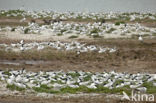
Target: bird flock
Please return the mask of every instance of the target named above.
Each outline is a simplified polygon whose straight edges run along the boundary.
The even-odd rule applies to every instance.
[[[22,69],[17,71],[16,70],[8,71],[0,71],[0,80],[9,85],[14,85],[20,88],[31,89],[35,87],[36,87],[40,88],[42,85],[46,85],[48,87],[53,87],[53,89],[59,89],[67,87],[75,88],[79,88],[81,86],[86,86],[87,88],[96,89],[97,89],[99,85],[105,88],[111,89],[118,88],[128,87],[128,85],[130,89],[135,89],[142,92],[146,92],[149,88],[144,85],[144,83],[152,83],[151,85],[154,87],[156,87],[156,74],[140,73],[133,74],[127,73],[118,73],[114,71],[108,72],[105,71],[100,73],[98,72],[94,73],[90,72],[78,71],[70,71],[66,72],[62,71],[50,71],[44,72],[46,71],[32,72],[27,72],[26,70]]]
[[[104,53],[105,52],[112,53],[117,51],[116,47],[112,48],[99,46],[93,45],[82,44],[78,42],[74,41],[72,42],[68,42],[66,43],[58,41],[54,42],[44,42],[36,43],[38,42],[28,43],[24,43],[24,40],[19,41],[21,42],[15,44],[13,43],[9,44],[11,45],[5,44],[0,44],[1,49],[7,51],[24,51],[34,49],[41,50],[45,48],[51,48],[62,51],[73,51],[77,53],[77,54],[90,52]]]

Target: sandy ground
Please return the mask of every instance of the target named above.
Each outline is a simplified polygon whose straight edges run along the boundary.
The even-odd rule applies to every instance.
[[[73,39],[69,39],[70,36],[76,35],[78,34],[71,34],[73,33],[62,35],[64,36],[57,36],[56,34],[49,32],[47,31],[49,30],[45,31],[41,34],[24,34],[17,32],[0,32],[0,37],[6,39],[8,39],[14,41],[26,40],[27,41],[56,41],[60,40],[61,41],[73,41]],[[107,34],[107,33],[103,35],[105,36],[100,38],[104,38],[107,39],[112,38],[129,38],[132,36],[130,35],[111,34]],[[85,35],[79,35],[77,39],[76,37],[74,40],[78,40],[81,39],[86,40],[84,39],[88,40],[92,40],[94,39],[90,37]]]

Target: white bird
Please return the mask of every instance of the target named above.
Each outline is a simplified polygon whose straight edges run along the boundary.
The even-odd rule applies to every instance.
[[[24,51],[24,47],[20,47],[20,50],[23,51]]]
[[[9,78],[12,80],[15,80],[15,76],[13,75],[12,74]]]
[[[153,83],[153,86],[156,86],[156,83]]]
[[[55,88],[60,88],[64,86],[62,84],[54,83],[53,86]]]
[[[22,40],[21,39],[20,44],[24,44],[24,40]]]
[[[130,85],[130,88],[134,89],[139,87],[141,84],[136,84],[138,85]]]
[[[24,18],[20,20],[20,22],[24,22],[26,20],[25,16]]]
[[[121,84],[116,86],[116,88],[120,88],[125,86],[124,82],[123,84],[122,82]]]
[[[49,81],[45,81],[47,80],[41,82],[42,86],[43,84],[47,85],[47,84],[51,82]]]
[[[40,45],[41,46],[38,46],[37,50],[41,50],[44,49],[44,46]]]
[[[145,87],[141,87],[136,89],[142,92],[146,92],[147,90],[147,88]]]
[[[22,82],[22,78],[19,74],[16,78],[16,82]]]
[[[78,88],[80,86],[76,85],[68,85],[69,87],[74,88]]]
[[[138,39],[138,40],[142,42],[143,40],[142,36],[140,35]]]
[[[25,78],[23,78],[23,83],[25,83],[29,81],[29,79]]]
[[[11,42],[11,46],[14,47],[16,46],[16,44],[12,44]]]
[[[112,86],[113,84],[113,82],[109,82],[108,84],[104,85],[104,87],[108,87],[107,88]]]
[[[153,79],[156,80],[156,74],[153,74]]]
[[[85,81],[87,82],[80,82],[79,85],[88,85],[90,81]]]
[[[7,83],[10,85],[12,85],[14,83],[12,79],[7,79]]]
[[[25,87],[27,86],[21,83],[13,83],[18,87],[23,88],[27,88]]]
[[[96,83],[92,83],[88,86],[86,87],[96,89],[97,88],[95,84]]]

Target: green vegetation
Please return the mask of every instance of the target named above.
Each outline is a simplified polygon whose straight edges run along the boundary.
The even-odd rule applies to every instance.
[[[65,84],[60,80],[56,81],[52,81],[51,79],[51,83],[53,84],[56,83],[61,84]]]
[[[3,74],[10,76],[11,76],[11,73],[8,71],[4,71]]]
[[[92,38],[100,38],[103,37],[97,34],[92,36],[94,37]]]
[[[131,94],[131,90],[129,86],[125,86],[120,88],[113,88],[111,89],[103,86],[103,84],[100,85],[96,85],[97,88],[96,89],[92,88],[88,88],[87,86],[80,86],[77,88],[73,88],[68,86],[60,89],[58,90],[56,90],[52,87],[54,86],[41,85],[40,87],[33,87],[32,89],[37,92],[44,93],[57,93],[62,94],[67,93],[71,93],[73,94],[82,92],[80,93],[104,93],[119,94],[117,93],[122,94],[123,91],[127,93],[129,95]],[[152,94],[152,93],[156,93],[156,89],[154,85],[153,86],[153,82],[146,82],[142,84],[142,87],[146,87],[147,89],[147,93]],[[25,88],[21,88],[14,85],[7,85],[7,88],[11,89],[9,90],[14,90],[21,91],[25,90]],[[84,79],[84,81],[87,81],[91,79],[91,75],[88,74]],[[114,86],[122,83],[124,81],[122,80],[117,80],[114,84]],[[76,74],[78,73],[73,74],[75,73],[71,73],[67,75],[71,75],[73,77],[77,77],[80,76]],[[58,81],[51,81],[51,83],[57,83],[62,84],[62,82]],[[30,89],[28,86],[27,89]],[[75,85],[77,84],[79,83],[75,83]]]
[[[121,84],[121,83],[125,81],[121,80],[117,80],[116,82],[115,80],[114,86]]]
[[[87,76],[82,79],[85,81],[87,81],[91,80],[91,76],[93,75],[89,74]]]
[[[16,28],[13,28],[12,27],[11,32],[15,31]]]
[[[11,85],[8,84],[7,87],[8,88],[13,91],[14,90],[21,91],[25,90],[25,88],[21,88],[14,85],[15,84]]]
[[[24,34],[29,34],[27,33],[31,30],[29,28],[25,28],[24,30]]]
[[[100,32],[99,31],[99,29],[95,28],[89,33],[91,34]]]
[[[39,87],[33,87],[33,89],[37,92],[53,93],[59,93],[64,94],[65,93],[69,93],[73,94],[81,92],[86,93],[112,93],[113,94],[118,93],[122,94],[123,91],[130,95],[131,91],[128,86],[123,87],[121,88],[117,88],[111,89],[104,87],[100,85],[98,85],[96,89],[89,88],[85,86],[80,86],[77,88],[73,88],[68,86],[64,88],[62,88],[58,91],[54,90],[51,88],[45,86]]]
[[[22,13],[26,12],[22,10],[17,9],[19,10],[11,10],[7,11],[1,10],[0,12],[0,16],[7,16],[14,17],[18,17],[22,16]],[[15,16],[15,14],[16,14],[16,15]]]
[[[125,24],[125,22],[123,21],[118,21],[120,22],[116,22],[115,25]]]
[[[142,84],[142,86],[147,88],[147,93],[152,94],[152,93],[156,93],[156,88],[153,84],[152,82],[146,82]]]
[[[62,36],[63,34],[62,33],[58,33],[57,36]]]
[[[156,33],[153,33],[152,36],[156,36]]]
[[[103,18],[100,19],[96,21],[98,21],[102,23],[105,23],[107,21]]]
[[[111,30],[106,31],[107,33],[111,33],[115,30],[117,29],[113,28],[109,29]]]
[[[64,29],[60,31],[62,32],[60,33],[66,32],[64,31],[68,31]]]
[[[75,38],[79,38],[78,37],[77,35],[73,35],[68,38],[70,39]]]
[[[54,91],[52,88],[54,87],[49,87],[46,85],[42,85],[39,87],[33,87],[33,91],[34,90],[37,92],[44,93],[42,92],[49,93],[58,93],[58,91]]]
[[[81,75],[78,73],[67,73],[67,75],[69,75],[73,78],[79,77]]]

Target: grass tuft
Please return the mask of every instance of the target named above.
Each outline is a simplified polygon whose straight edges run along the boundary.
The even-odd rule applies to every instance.
[[[57,36],[62,36],[63,34],[62,33],[58,33]]]
[[[33,90],[37,91],[35,92],[46,93],[57,93],[59,92],[52,89],[54,87],[49,87],[46,85],[42,85],[39,87],[33,87]]]
[[[21,91],[25,90],[25,88],[21,88],[14,85],[15,84],[11,85],[8,84],[7,87],[8,88],[13,91],[14,90]]]
[[[31,30],[29,28],[25,28],[24,30],[24,34],[29,34],[27,33]]]
[[[2,73],[9,76],[13,75],[8,71],[5,71]]]
[[[142,86],[147,88],[147,93],[152,94],[152,93],[156,93],[156,88],[153,84],[152,82],[146,82],[142,84]]]

